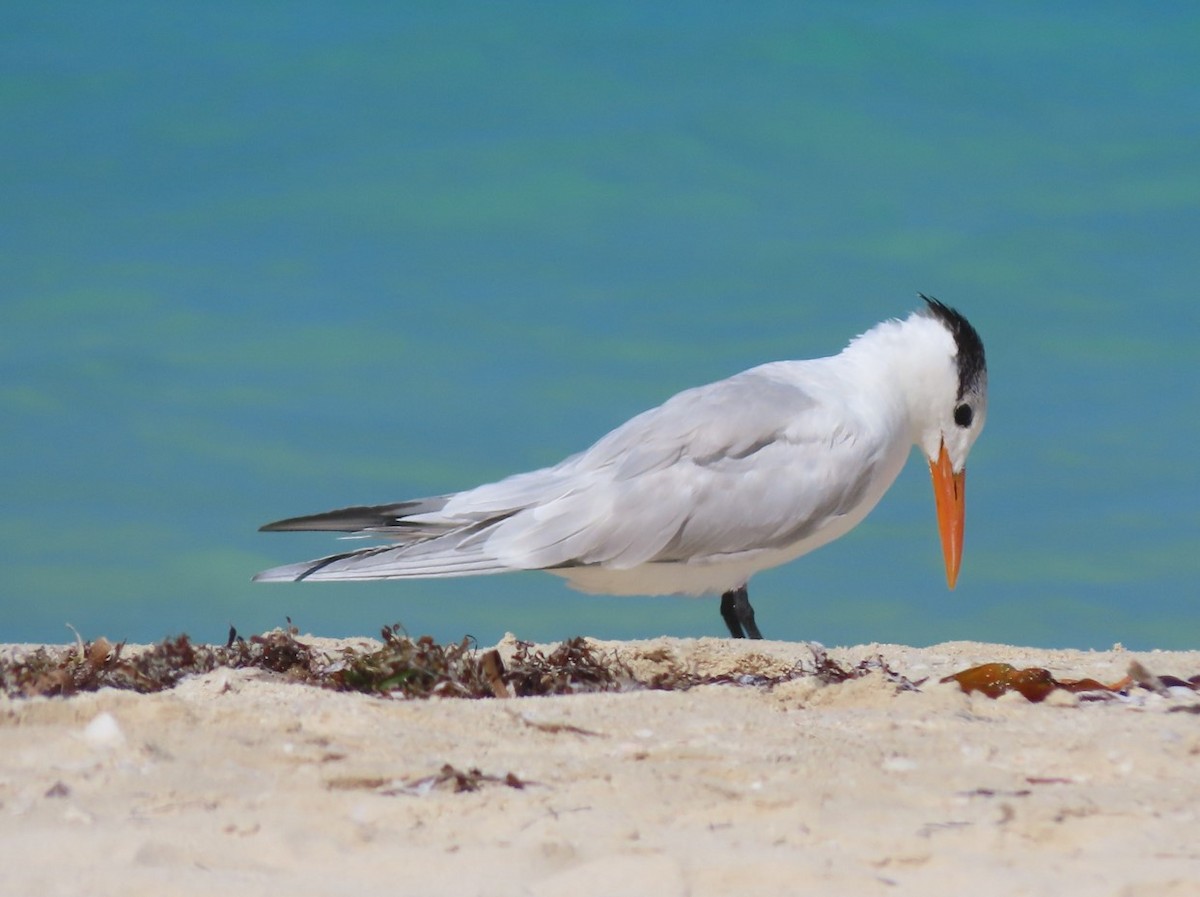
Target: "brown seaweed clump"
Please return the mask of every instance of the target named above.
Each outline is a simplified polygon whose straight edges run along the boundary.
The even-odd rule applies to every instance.
[[[1047,669],[1035,667],[1018,668],[1006,663],[985,663],[942,678],[941,683],[956,681],[965,693],[979,692],[993,699],[1010,692],[1018,692],[1031,702],[1041,702],[1057,689],[1081,695],[1081,700],[1102,700],[1126,693],[1135,686],[1164,695],[1169,695],[1169,688],[1200,690],[1200,674],[1187,680],[1168,675],[1156,676],[1135,660],[1130,666],[1129,673],[1118,682],[1105,684],[1091,678],[1073,679],[1058,679]]]
[[[113,643],[103,637],[64,648],[41,647],[16,659],[0,657],[0,691],[10,697],[65,696],[106,687],[148,693],[171,688],[187,676],[207,673],[220,667],[261,669],[290,676],[298,681],[319,682],[325,662],[323,655],[296,639],[297,629],[290,627],[243,639],[233,629],[225,646],[194,644],[186,634],[171,637],[145,649],[129,650],[124,642]]]
[[[187,635],[176,636],[144,649],[131,650],[122,642],[113,644],[103,637],[64,648],[40,648],[17,658],[0,657],[0,691],[10,697],[65,696],[106,687],[148,693],[171,688],[187,676],[208,673],[218,668],[259,669],[287,676],[295,681],[342,691],[356,691],[403,698],[456,697],[472,698],[546,695],[615,690],[623,686],[622,666],[578,636],[565,641],[547,655],[522,641],[506,667],[496,650],[480,652],[469,638],[443,646],[427,635],[412,640],[398,624],[381,629],[382,647],[366,650],[347,647],[332,656],[298,639],[298,630],[289,622],[288,627],[241,639],[233,629],[225,646],[194,644]]]

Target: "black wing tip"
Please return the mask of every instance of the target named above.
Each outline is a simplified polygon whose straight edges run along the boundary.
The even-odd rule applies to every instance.
[[[339,531],[342,527],[335,527],[322,515],[308,516],[284,519],[264,524],[258,528],[258,532],[284,532],[307,531]]]
[[[957,355],[956,359],[959,376],[958,398],[962,398],[967,392],[977,390],[986,376],[986,355],[981,337],[963,314],[934,297],[918,291],[918,296],[926,303],[930,314],[943,323],[953,336],[957,347]]]
[[[307,531],[330,532],[362,532],[391,528],[403,524],[403,519],[410,514],[438,510],[446,504],[447,496],[439,496],[433,498],[369,506],[354,506],[316,514],[283,519],[265,524],[259,528],[259,532],[284,532]]]
[[[306,531],[329,532],[357,532],[373,528],[395,525],[411,503],[400,503],[391,505],[350,507],[316,514],[283,519],[265,524],[259,528],[259,532],[285,532]]]

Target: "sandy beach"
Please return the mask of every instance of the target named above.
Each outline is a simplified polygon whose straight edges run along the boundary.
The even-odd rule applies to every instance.
[[[1154,674],[1187,678],[1200,672],[1200,652],[1055,651],[955,642],[919,649],[885,644],[829,650],[845,666],[876,656],[920,687],[913,691],[882,671],[833,685],[804,676],[768,688],[754,685],[756,675],[778,675],[813,656],[803,643],[662,639],[598,645],[644,676],[665,665],[749,683],[536,698],[397,700],[309,687],[263,671],[215,670],[157,695],[106,690],[63,698],[0,699],[0,894],[199,894],[648,895],[918,894],[923,895],[1200,895],[1200,694],[1185,687],[1137,687],[1102,700],[1058,690],[1037,705],[1014,693],[994,700],[938,679],[986,661],[1046,668],[1057,677],[1119,682],[1135,660]]]

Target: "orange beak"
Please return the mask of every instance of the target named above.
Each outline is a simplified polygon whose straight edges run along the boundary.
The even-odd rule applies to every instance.
[[[952,591],[955,586],[961,561],[965,518],[965,469],[957,474],[953,474],[952,465],[943,442],[937,462],[930,462],[930,467],[935,497],[936,510],[946,569],[947,583]]]

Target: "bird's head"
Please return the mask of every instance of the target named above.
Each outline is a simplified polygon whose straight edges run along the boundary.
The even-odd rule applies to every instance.
[[[930,297],[921,294],[928,307],[920,314],[942,326],[952,339],[939,342],[950,349],[934,366],[935,373],[926,380],[921,413],[915,416],[918,427],[917,440],[928,461],[931,472],[948,585],[954,589],[961,561],[964,529],[966,459],[985,423],[987,410],[987,370],[983,344],[977,332],[959,312]]]

